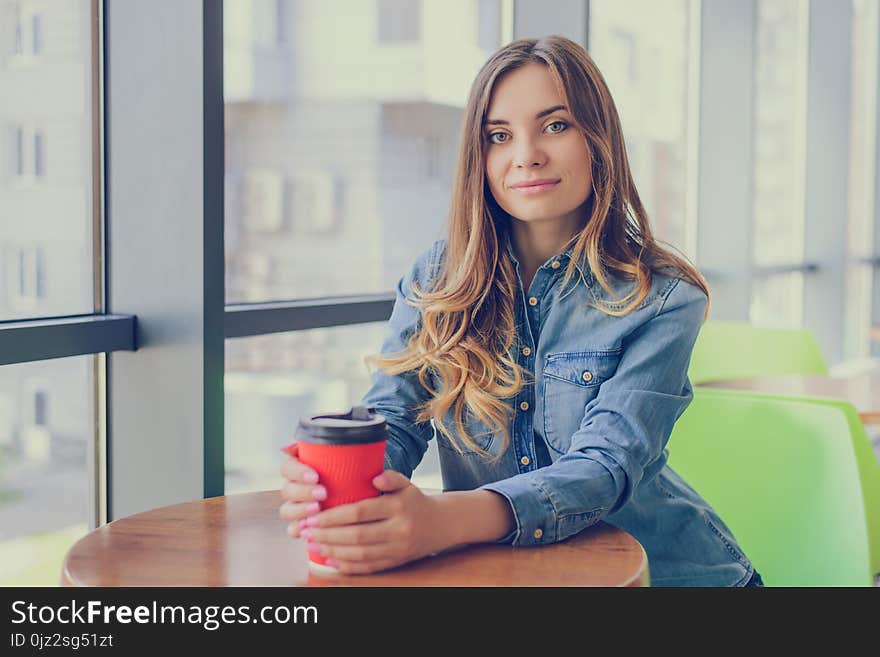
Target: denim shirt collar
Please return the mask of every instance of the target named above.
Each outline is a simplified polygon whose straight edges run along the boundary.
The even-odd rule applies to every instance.
[[[539,267],[539,270],[543,270],[550,269],[553,262],[558,260],[563,266],[567,265],[568,261],[573,257],[574,244],[563,252],[552,257]],[[586,284],[591,288],[593,279],[592,272],[587,262],[576,262],[575,265]],[[515,267],[519,268],[519,262],[515,254],[512,242],[511,231],[507,230],[504,238],[507,251]],[[565,267],[560,267],[561,272]]]

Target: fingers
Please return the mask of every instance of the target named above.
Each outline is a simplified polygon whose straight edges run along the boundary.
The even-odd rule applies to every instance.
[[[412,484],[410,480],[401,473],[391,470],[385,470],[384,472],[373,479],[373,483],[374,487],[383,492],[391,492],[402,489]]]
[[[282,463],[281,470],[282,476],[289,480],[315,484],[319,479],[317,472],[313,469],[303,464],[294,456]]]
[[[283,447],[279,450],[287,454],[292,457],[299,457],[299,443],[295,441]]]
[[[399,561],[390,553],[389,544],[351,546],[327,545],[316,543],[309,543],[308,548],[309,552],[323,556],[338,562],[354,562],[365,563],[381,561]]]
[[[302,502],[321,501],[327,499],[327,491],[324,486],[318,485],[299,483],[292,481],[287,481],[282,486],[280,491],[283,499],[290,502]]]
[[[381,521],[336,527],[316,527],[310,524],[310,518],[299,524],[300,536],[317,544],[336,546],[366,546],[386,543],[389,538],[389,522]]]
[[[306,502],[302,503],[286,502],[279,507],[279,515],[281,519],[290,522],[296,522],[300,520],[305,519],[315,514],[320,510],[320,506],[318,502]]]
[[[298,521],[316,515],[320,510],[320,501],[326,499],[327,493],[325,486],[299,483],[288,481],[281,487],[281,494],[284,502],[279,508],[279,515],[281,519],[292,523],[288,528],[288,533],[294,537],[299,537],[299,530]]]
[[[328,559],[327,563],[333,567],[337,568],[340,573],[350,575],[365,575],[389,569],[395,567],[403,562],[399,559],[388,558],[371,561],[338,561],[335,559]]]
[[[357,502],[341,505],[327,509],[311,518],[309,522],[309,527],[329,527],[351,525],[362,523],[368,523],[385,519],[390,517],[400,508],[400,501],[391,498],[375,497]]]

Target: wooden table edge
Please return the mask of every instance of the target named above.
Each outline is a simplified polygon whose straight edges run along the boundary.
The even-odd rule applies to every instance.
[[[280,494],[279,490],[275,489],[259,490],[207,498],[200,498],[171,504],[149,509],[114,520],[88,532],[67,549],[62,565],[60,583],[61,587],[78,588],[85,588],[111,586],[103,584],[93,584],[74,576],[70,561],[80,543],[92,537],[94,533],[102,530],[107,531],[114,523],[124,520],[135,518],[140,515],[149,514],[159,509],[164,509],[212,500],[217,501],[238,495],[244,496],[257,494],[266,495]],[[649,561],[643,545],[633,536],[622,530],[633,540],[639,551],[640,559],[637,567],[629,577],[612,585],[613,588],[621,588],[644,587],[650,586]],[[165,585],[146,585],[136,585],[136,588],[165,588]],[[423,489],[426,493],[434,495],[444,492],[436,489]],[[202,588],[202,585],[185,585],[181,588]],[[119,588],[132,588],[127,585],[118,585]],[[458,585],[449,585],[456,589]],[[433,585],[425,588],[435,588]]]

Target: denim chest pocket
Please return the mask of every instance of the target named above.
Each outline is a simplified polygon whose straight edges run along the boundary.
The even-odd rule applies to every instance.
[[[602,383],[614,375],[621,355],[619,350],[610,351],[554,353],[547,356],[542,373],[542,397],[544,428],[544,437],[550,448],[560,454],[565,453],[570,447],[572,435],[579,429],[586,405],[596,397]]]

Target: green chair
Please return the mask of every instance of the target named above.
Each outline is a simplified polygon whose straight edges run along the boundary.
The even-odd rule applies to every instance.
[[[690,406],[676,424],[668,445],[670,467],[677,472],[713,506],[726,523],[768,586],[872,586],[873,574],[870,541],[874,528],[869,530],[861,473],[849,413],[858,420],[851,406],[848,412],[836,404],[787,399],[737,391],[698,389]]]
[[[704,323],[696,340],[688,372],[690,380],[694,384],[725,379],[735,379],[769,375],[798,374],[828,374],[828,368],[820,348],[813,334],[807,329],[791,329],[757,326],[742,322],[710,321]]]
[[[880,575],[880,464],[862,421],[854,407],[847,401],[824,398],[803,398],[773,395],[761,395],[772,399],[795,400],[834,407],[846,416],[849,427],[860,477],[867,523],[872,575]]]

